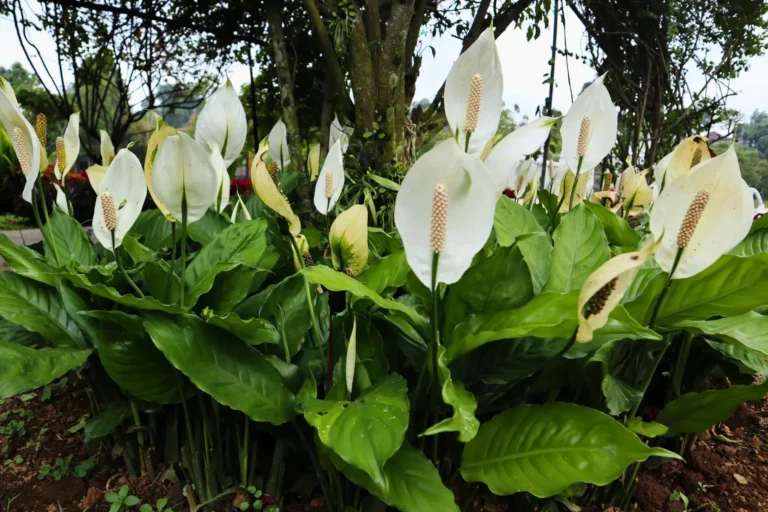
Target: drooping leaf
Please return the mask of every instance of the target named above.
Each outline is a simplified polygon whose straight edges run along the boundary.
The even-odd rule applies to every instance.
[[[144,318],[144,324],[155,346],[161,350],[172,364],[183,373],[199,388],[221,403],[246,414],[254,421],[263,421],[278,425],[294,418],[294,395],[285,387],[281,375],[268,360],[252,347],[225,331],[204,322],[195,316],[186,314],[170,315],[147,311]]]
[[[71,370],[80,367],[90,355],[91,350],[79,350],[52,348],[33,349],[11,342],[0,340],[0,393],[0,399],[4,399],[45,385],[62,376]]]
[[[83,431],[83,439],[85,443],[105,437],[117,428],[131,416],[131,408],[129,402],[123,400],[111,403],[108,407],[96,416],[88,420]]]
[[[230,271],[240,265],[248,267],[253,267],[257,265],[266,248],[266,240],[265,233],[267,225],[266,221],[259,219],[251,221],[246,221],[231,225],[217,235],[206,245],[199,252],[187,268],[185,276],[186,285],[185,300],[184,304],[190,307],[194,305],[199,297],[210,290],[217,275],[223,272]]]
[[[768,254],[760,254],[744,258],[730,255],[723,256],[707,269],[689,278],[673,280],[661,307],[657,321],[658,325],[666,326],[689,320],[701,320],[716,316],[730,317],[743,314],[757,307],[768,303]]]
[[[768,253],[768,229],[760,229],[751,233],[742,241],[727,254],[742,257],[747,257],[755,255]]]
[[[536,219],[534,215],[521,205],[503,195],[499,200],[496,207],[494,229],[500,245],[504,247],[517,244],[524,257],[529,269],[535,293],[539,294],[547,282],[551,269],[552,242],[544,229]]]
[[[45,232],[44,243],[46,259],[53,266],[68,266],[71,262],[75,261],[82,265],[94,265],[96,261],[93,245],[83,227],[72,217],[54,208],[48,223],[44,227]]]
[[[39,253],[23,245],[18,245],[13,242],[4,234],[0,233],[0,258],[4,259],[7,265],[13,269],[18,274],[23,276],[52,286],[56,286],[56,277],[50,274],[52,268]]]
[[[640,236],[638,232],[632,229],[627,221],[601,205],[588,201],[583,204],[598,218],[601,223],[608,241],[611,245],[616,246],[636,248],[640,241]]]
[[[676,329],[683,329],[696,334],[710,335],[734,345],[745,347],[762,354],[764,359],[768,359],[768,317],[751,311],[742,315],[712,320],[695,320],[679,322],[675,325]]]
[[[678,399],[671,402],[659,413],[657,421],[669,428],[668,435],[675,435],[685,433],[699,433],[720,422],[727,420],[731,415],[742,403],[763,398],[768,392],[768,380],[759,385],[747,386],[733,386],[727,389],[706,391],[699,393],[687,393]]]
[[[365,472],[378,488],[389,491],[389,484],[382,469],[384,465],[400,448],[403,443],[408,424],[409,406],[405,379],[394,374],[368,389],[355,401],[342,401],[307,399],[303,401],[304,416],[308,423],[316,428],[321,442],[347,463]]]
[[[680,458],[667,450],[647,446],[634,434],[609,416],[594,409],[566,403],[550,403],[545,405],[526,405],[507,410],[481,426],[477,436],[465,446],[461,467],[461,474],[467,482],[484,482],[494,494],[507,495],[525,491],[539,497],[548,497],[559,493],[576,483],[582,482],[605,486],[618,478],[629,464],[655,456]]]
[[[331,454],[331,461],[342,473],[354,483],[366,489],[385,503],[403,512],[460,512],[455,502],[453,493],[444,486],[436,467],[422,452],[405,443],[387,462],[381,471],[387,484],[385,488],[376,485],[366,473],[346,463],[337,456]]]
[[[188,380],[182,375],[177,375],[177,371],[154,345],[145,331],[141,317],[117,311],[88,311],[83,314],[100,322],[99,328],[103,336],[99,347],[98,354],[104,368],[115,383],[132,396],[150,402],[162,404],[179,403],[190,395],[191,387]],[[182,390],[178,389],[181,382]]]
[[[67,312],[60,295],[56,289],[43,284],[10,272],[0,273],[0,316],[30,331],[38,333],[54,346],[60,348],[78,348],[83,349],[87,347],[86,339],[80,329]]]
[[[743,374],[753,376],[757,372],[765,377],[768,376],[768,362],[765,355],[761,353],[747,348],[743,345],[717,341],[710,339],[705,339],[706,343],[712,348],[736,364]]]
[[[374,292],[380,295],[389,289],[398,288],[405,285],[408,273],[410,270],[406,260],[404,251],[400,250],[377,261],[369,266],[357,279]]]
[[[650,438],[653,438],[665,435],[668,431],[667,427],[657,422],[643,422],[641,418],[637,417],[632,417],[627,424],[627,428],[631,431],[639,435]]]
[[[565,215],[553,235],[554,243],[554,248],[552,252],[552,269],[544,291],[564,293],[579,289],[592,272],[611,257],[608,242],[602,225],[595,215],[581,204]]]

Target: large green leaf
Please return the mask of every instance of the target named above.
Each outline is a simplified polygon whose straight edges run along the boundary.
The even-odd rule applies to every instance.
[[[91,350],[76,350],[52,348],[34,349],[6,341],[0,340],[0,395],[1,400],[17,394],[43,386],[60,377],[73,369],[80,367],[89,356]]]
[[[551,268],[551,262],[552,242],[544,229],[538,222],[532,213],[518,203],[503,195],[498,201],[496,206],[494,228],[498,242],[503,247],[517,245],[522,253],[530,272],[535,293],[540,293],[547,281]]]
[[[81,312],[92,309],[92,306],[82,298],[85,293],[75,288],[65,280],[61,280],[57,287],[62,303],[68,315],[77,326],[90,346],[98,348],[101,336],[96,324],[92,319],[81,314]]]
[[[171,246],[172,240],[172,223],[167,220],[159,209],[150,209],[142,212],[130,230],[129,233],[141,239],[142,243],[147,247],[158,252]]]
[[[445,487],[435,466],[422,452],[404,443],[398,451],[384,465],[382,472],[387,485],[383,488],[375,484],[366,473],[346,463],[337,456],[331,454],[331,461],[344,475],[357,485],[366,489],[385,503],[403,512],[459,512],[453,493]]]
[[[480,423],[474,415],[477,408],[477,402],[473,394],[466,389],[461,381],[453,379],[445,357],[445,348],[438,344],[437,361],[438,377],[442,388],[441,393],[443,401],[453,409],[453,416],[447,418],[427,429],[423,435],[433,435],[445,432],[458,432],[458,441],[465,443],[471,441],[477,433]]]
[[[768,376],[768,361],[765,355],[759,352],[749,349],[742,345],[722,342],[711,339],[704,339],[710,347],[719,352],[734,363],[742,373],[753,377],[757,372],[765,377]]]
[[[446,359],[448,363],[484,344],[498,340],[531,336],[545,338],[570,336],[575,330],[577,323],[577,306],[578,290],[567,294],[542,293],[520,308],[470,316],[455,328],[448,338]]]
[[[203,245],[209,244],[219,234],[232,225],[228,219],[212,209],[208,209],[201,219],[188,225],[188,234],[191,239]]]
[[[364,284],[370,289],[378,294],[382,294],[389,289],[398,288],[405,285],[408,273],[410,269],[406,260],[404,251],[400,250],[392,254],[384,257],[369,266],[357,279]]]
[[[742,315],[714,320],[690,321],[679,322],[673,328],[678,329],[684,329],[693,333],[713,336],[729,343],[745,347],[762,354],[764,358],[768,358],[768,317],[753,312],[749,312]]]
[[[608,241],[612,245],[633,248],[637,247],[640,241],[640,236],[638,232],[632,229],[627,221],[622,218],[601,205],[587,201],[583,203],[598,219],[601,223]]]
[[[42,336],[35,332],[30,331],[19,325],[13,323],[5,319],[0,319],[0,340],[6,340],[16,344],[29,347],[37,345],[39,346],[46,344],[45,340]]]
[[[711,390],[699,393],[689,393],[670,403],[659,413],[657,421],[669,428],[668,435],[675,435],[685,433],[696,433],[701,432],[718,423],[726,420],[742,403],[763,398],[768,392],[768,380],[762,384],[753,386],[735,386],[722,390]]]
[[[212,288],[216,276],[222,272],[230,271],[239,266],[255,267],[264,253],[266,246],[266,239],[265,234],[267,223],[263,220],[254,220],[234,224],[222,231],[200,250],[186,270],[185,279],[186,286],[185,299],[185,305],[191,307],[196,303],[198,298]]]
[[[137,264],[149,261],[156,257],[157,252],[140,243],[136,237],[127,233],[123,240],[122,245],[133,261]]]
[[[466,271],[459,281],[450,287],[445,306],[445,332],[451,332],[456,325],[471,314],[488,313],[501,310],[509,310],[522,306],[533,298],[534,290],[529,270],[518,247],[500,247],[491,256],[479,256],[476,264]]]
[[[311,326],[311,319],[304,278],[300,275],[294,275],[278,283],[270,286],[241,303],[234,311],[240,318],[246,319],[259,318],[267,321],[276,328],[281,337],[285,335],[285,341],[280,341],[280,345],[287,345],[290,358],[298,353],[303,345],[307,332]],[[237,328],[235,318],[230,325],[231,329]]]
[[[618,478],[629,464],[655,456],[680,458],[667,450],[647,446],[634,434],[609,416],[594,409],[566,403],[550,403],[545,405],[526,405],[507,410],[481,426],[476,438],[465,446],[461,467],[461,474],[467,482],[484,482],[494,494],[507,495],[525,491],[539,497],[547,497],[560,493],[572,485],[581,482],[605,486]]]
[[[206,322],[226,330],[252,345],[257,345],[265,343],[276,344],[278,345],[282,343],[282,339],[281,335],[275,327],[270,322],[263,318],[254,318],[242,319],[237,313],[231,313],[222,316],[203,314]]]
[[[751,233],[728,253],[735,256],[746,257],[758,254],[768,253],[768,229],[761,229]]]
[[[382,469],[384,465],[401,447],[408,426],[409,406],[405,379],[394,374],[369,388],[355,401],[343,401],[321,400],[307,398],[303,403],[304,416],[308,423],[316,428],[321,442],[347,463],[365,472],[379,489],[388,490],[389,485]]]
[[[59,348],[87,348],[87,343],[80,329],[67,312],[61,296],[56,289],[43,284],[10,272],[5,272],[0,275],[0,315],[8,320],[29,330],[40,334],[51,344]]]
[[[362,283],[345,274],[322,265],[317,265],[303,269],[300,273],[306,277],[311,282],[319,284],[332,291],[347,291],[358,298],[370,299],[375,304],[380,307],[401,312],[405,314],[416,324],[424,328],[428,323],[426,319],[412,308],[393,300],[384,298],[370,289]]]
[[[686,279],[673,280],[658,316],[657,324],[665,326],[688,320],[701,320],[716,316],[723,316],[727,317],[741,315],[757,307],[768,303],[768,254],[761,254],[748,257],[740,257],[729,255],[722,256],[711,266],[702,272]]]
[[[49,221],[44,227],[45,232],[44,243],[47,261],[53,265],[60,266],[65,266],[74,261],[86,266],[96,264],[96,258],[91,241],[82,226],[73,218],[55,208]]]
[[[174,366],[187,376],[197,387],[221,403],[244,413],[255,421],[263,421],[278,425],[294,418],[294,395],[285,387],[281,375],[267,359],[249,345],[223,330],[207,324],[195,316],[186,314],[172,315],[150,312],[145,314],[144,324],[154,343]]]
[[[13,269],[18,274],[29,278],[52,286],[56,285],[57,278],[50,274],[52,268],[39,253],[25,246],[16,244],[9,239],[5,234],[0,233],[0,258],[4,259],[7,265]]]
[[[179,374],[162,353],[154,345],[145,331],[141,317],[117,311],[90,311],[83,313],[99,322],[99,328],[103,336],[99,346],[98,353],[103,366],[111,378],[127,393],[143,400],[162,404],[177,403],[189,396],[191,387],[187,379]],[[179,382],[183,384],[179,391]]]
[[[553,236],[554,242],[554,248],[552,252],[552,269],[544,291],[564,293],[579,289],[592,272],[610,258],[610,251],[605,233],[602,225],[595,215],[581,204],[564,216]]]

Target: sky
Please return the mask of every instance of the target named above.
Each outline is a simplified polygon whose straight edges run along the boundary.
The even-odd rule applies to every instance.
[[[520,113],[514,116],[519,121],[525,116],[532,118],[536,117],[536,109],[543,105],[548,92],[548,85],[542,83],[549,70],[549,61],[552,36],[551,27],[543,31],[539,39],[527,42],[524,29],[508,29],[497,42],[504,75],[504,100],[507,107],[519,105]],[[424,98],[431,99],[442,84],[452,64],[459,55],[461,42],[447,34],[436,38],[427,37],[421,43],[423,54],[422,66],[416,86],[415,102]],[[728,99],[728,107],[738,109],[748,117],[754,109],[768,110],[768,98],[765,94],[765,85],[768,81],[768,53],[750,60],[750,68],[730,85],[740,94]],[[3,50],[0,54],[0,66],[7,66],[17,61],[29,68],[25,57],[16,37],[12,19],[0,16],[0,32],[3,36]],[[566,40],[569,50],[580,54],[586,45],[586,35],[580,22],[570,11],[566,11],[566,30],[559,29],[558,47],[562,48]],[[566,112],[571,102],[565,61],[562,56],[558,56],[556,67],[556,85],[553,102],[554,109]],[[578,95],[582,85],[596,77],[594,70],[577,59],[569,58],[571,83],[574,95]],[[41,57],[55,67],[55,47],[51,38],[45,33],[37,33],[32,38],[41,50]],[[234,64],[226,71],[236,88],[248,82],[249,76],[247,65]],[[692,77],[693,83],[703,83],[703,78]],[[31,8],[37,8],[36,2],[30,1]],[[428,49],[429,45],[435,49],[435,55]]]

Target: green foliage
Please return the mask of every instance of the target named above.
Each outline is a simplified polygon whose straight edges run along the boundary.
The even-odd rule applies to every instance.
[[[136,496],[129,494],[129,486],[123,485],[116,494],[111,492],[105,494],[104,497],[105,501],[110,504],[109,512],[121,512],[134,507],[140,503],[140,500]]]

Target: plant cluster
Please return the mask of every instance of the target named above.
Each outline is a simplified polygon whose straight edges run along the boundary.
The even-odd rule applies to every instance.
[[[376,510],[387,506],[406,512],[467,510],[480,495],[508,495],[516,510],[600,505],[627,507],[641,463],[655,456],[661,463],[685,452],[685,434],[700,432],[727,418],[742,403],[766,395],[768,382],[752,385],[754,374],[768,374],[765,306],[768,302],[768,220],[753,221],[752,198],[732,149],[714,156],[703,137],[685,139],[650,172],[627,167],[615,187],[604,179],[604,190],[594,192],[595,177],[617,138],[617,111],[601,77],[584,90],[563,118],[538,118],[495,142],[502,106],[502,72],[491,28],[456,61],[445,83],[445,113],[453,136],[421,155],[399,183],[392,216],[397,232],[369,227],[369,207],[360,203],[341,210],[350,129],[333,123],[326,160],[310,162],[316,211],[327,220],[305,227],[290,203],[292,177],[285,124],[278,122],[252,159],[251,180],[255,194],[231,197],[227,167],[239,157],[246,138],[246,114],[229,81],[205,103],[193,138],[158,120],[143,166],[127,147],[115,153],[108,139],[102,141],[103,164],[87,172],[97,196],[93,224],[96,246],[68,213],[65,190],[59,210],[36,215],[44,236],[42,253],[0,239],[0,254],[15,272],[0,275],[0,316],[44,338],[45,347],[0,340],[0,398],[41,387],[78,367],[99,397],[82,433],[87,440],[118,444],[131,472],[153,475],[158,458],[182,471],[192,510],[221,508],[235,493],[241,509],[278,509],[288,484],[311,467],[313,485],[332,512]],[[39,203],[40,140],[17,110],[12,91],[0,80],[1,114],[28,182],[24,198]],[[533,159],[559,121],[563,159],[540,168]],[[160,209],[140,212],[148,192]],[[127,488],[112,502],[130,506]],[[712,387],[716,377],[728,377],[732,386]]]

